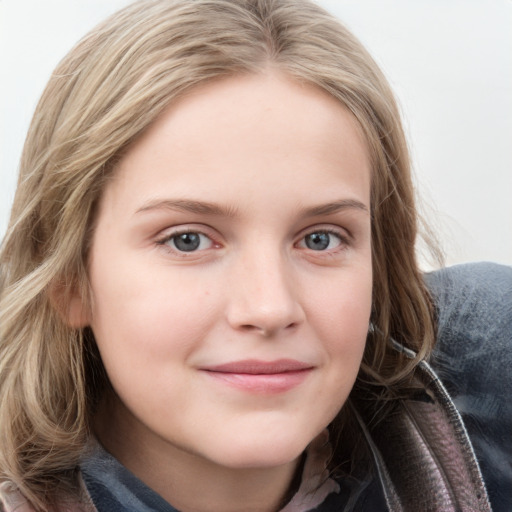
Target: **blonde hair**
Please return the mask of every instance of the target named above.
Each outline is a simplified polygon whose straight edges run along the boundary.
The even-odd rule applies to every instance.
[[[1,249],[0,358],[0,479],[11,479],[37,508],[45,511],[56,494],[76,486],[76,468],[88,436],[90,417],[95,403],[107,380],[90,331],[70,328],[61,317],[67,299],[56,305],[51,292],[58,289],[88,294],[87,258],[96,205],[120,155],[177,97],[202,82],[235,74],[260,72],[269,63],[300,81],[314,84],[342,102],[354,114],[365,136],[373,164],[371,196],[374,277],[372,323],[359,379],[388,387],[404,382],[419,360],[429,354],[435,341],[431,304],[415,260],[417,221],[408,152],[396,103],[384,77],[365,49],[335,18],[306,0],[143,0],[126,7],[93,30],[65,57],[53,74],[36,109],[22,155],[20,174],[10,225]],[[416,360],[405,360],[388,346],[390,335],[418,353]]]

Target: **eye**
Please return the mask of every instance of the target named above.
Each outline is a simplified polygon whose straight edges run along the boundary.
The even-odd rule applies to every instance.
[[[315,251],[323,251],[335,249],[341,246],[343,242],[341,235],[330,231],[316,231],[308,234],[298,243],[299,247],[306,248]]]
[[[170,247],[180,252],[192,252],[211,248],[214,244],[212,240],[207,236],[201,233],[195,232],[186,232],[182,233],[178,233],[168,237],[159,243]]]

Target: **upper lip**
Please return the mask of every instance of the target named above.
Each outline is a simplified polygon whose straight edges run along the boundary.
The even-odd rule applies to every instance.
[[[282,359],[271,361],[264,361],[252,359],[236,361],[201,368],[206,371],[223,373],[258,374],[275,374],[312,369],[314,365],[307,363],[291,359]]]

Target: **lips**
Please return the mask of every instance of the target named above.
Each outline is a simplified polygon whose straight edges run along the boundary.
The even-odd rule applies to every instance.
[[[206,367],[201,369],[209,377],[229,386],[248,392],[268,394],[282,393],[294,388],[302,383],[314,369],[314,365],[291,359],[282,359],[273,361],[244,360]]]

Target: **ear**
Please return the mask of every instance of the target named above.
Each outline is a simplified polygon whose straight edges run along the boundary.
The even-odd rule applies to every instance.
[[[79,289],[77,284],[71,285],[62,281],[55,281],[50,287],[48,291],[50,302],[66,325],[75,329],[79,329],[90,325],[91,317],[90,308]]]
[[[67,310],[65,313],[65,318],[67,324],[71,327],[77,329],[85,327],[90,325],[90,314],[89,307],[85,305],[83,300],[81,296],[72,297],[67,306]]]

